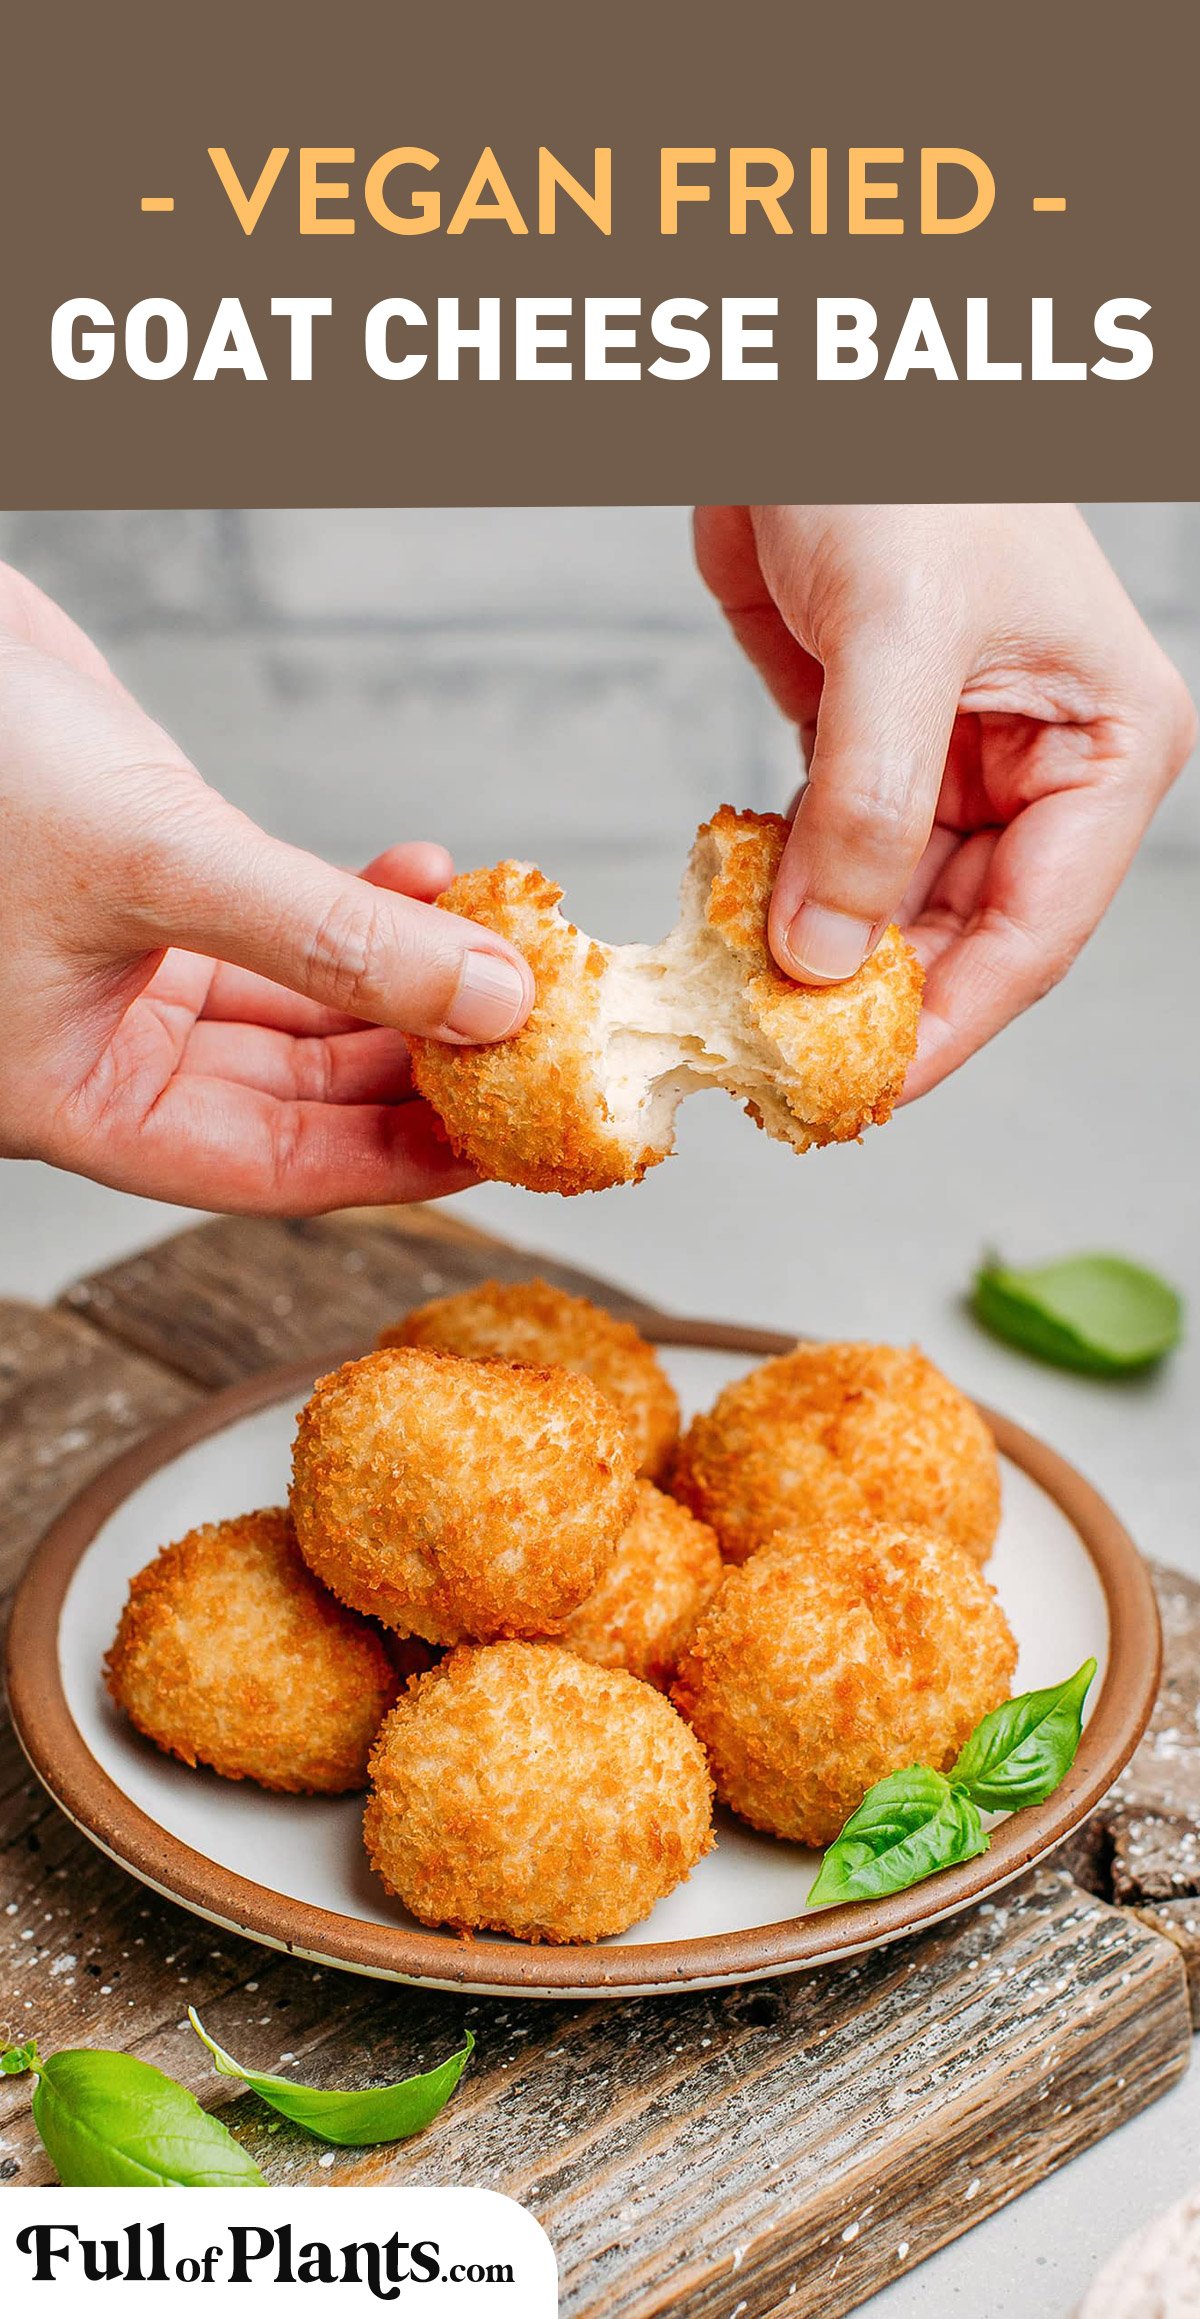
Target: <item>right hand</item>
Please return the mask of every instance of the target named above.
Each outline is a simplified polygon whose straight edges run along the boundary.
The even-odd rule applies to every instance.
[[[287,1214],[435,1197],[471,1181],[409,1085],[405,1031],[456,1043],[489,1043],[517,1031],[533,1003],[532,974],[518,952],[493,932],[430,906],[452,877],[450,856],[434,844],[395,845],[357,877],[267,835],[214,791],[118,683],[86,636],[29,582],[0,565],[0,1156],[39,1158],[126,1191],[210,1209]]]
[[[904,1100],[927,1091],[1062,977],[1112,899],[1156,808],[1195,743],[1196,718],[1181,679],[1150,635],[1075,508],[924,504],[700,508],[695,523],[700,567],[743,645],[799,734],[809,770],[771,900],[768,937],[779,970],[804,984],[837,983],[855,972],[895,916],[927,970],[918,1046]]]

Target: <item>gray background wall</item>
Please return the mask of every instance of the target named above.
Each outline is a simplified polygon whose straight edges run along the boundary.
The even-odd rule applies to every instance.
[[[527,851],[559,876],[600,935],[647,934],[670,912],[685,831],[719,800],[778,805],[794,783],[794,744],[724,636],[721,621],[692,569],[686,512],[678,509],[47,513],[0,518],[0,553],[35,578],[98,638],[132,688],[185,746],[208,778],[272,829],[339,859],[364,858],[398,835],[439,836],[466,862]],[[1087,510],[1134,598],[1200,694],[1200,507],[1172,503]],[[1189,783],[1164,808],[1155,842],[1200,844],[1200,789]]]

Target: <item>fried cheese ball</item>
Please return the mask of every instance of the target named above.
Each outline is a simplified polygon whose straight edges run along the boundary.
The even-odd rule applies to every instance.
[[[139,1731],[188,1765],[204,1763],[229,1780],[249,1778],[267,1789],[336,1794],[366,1786],[368,1752],[402,1682],[383,1640],[365,1620],[332,1598],[304,1565],[285,1509],[268,1509],[195,1529],[163,1550],[134,1579],[105,1667],[108,1691]]]
[[[572,1194],[639,1179],[673,1149],[675,1112],[683,1095],[705,1086],[726,1088],[770,1135],[803,1151],[812,1145],[857,1139],[867,1126],[889,1118],[914,1051],[923,977],[915,954],[895,927],[888,928],[872,956],[848,982],[821,988],[799,987],[776,969],[767,945],[767,908],[789,824],[782,817],[722,809],[698,833],[684,881],[679,924],[660,944],[613,947],[593,941],[561,916],[562,891],[530,864],[510,861],[457,878],[439,904],[500,932],[525,954],[536,978],[537,998],[526,1024],[514,1038],[488,1047],[458,1047],[420,1038],[410,1040],[414,1082],[441,1119],[455,1152],[487,1176],[539,1190]]]
[[[569,1617],[560,1635],[563,1644],[599,1666],[624,1669],[661,1689],[667,1688],[686,1642],[721,1580],[723,1567],[716,1539],[710,1528],[649,1482],[639,1481],[633,1517],[599,1586]]]
[[[558,1366],[587,1376],[620,1410],[641,1474],[657,1479],[672,1452],[679,1430],[678,1397],[653,1349],[632,1325],[583,1297],[574,1296],[541,1279],[509,1283],[491,1281],[418,1307],[379,1337],[380,1346],[419,1345],[472,1358],[494,1357],[541,1366]]]
[[[372,1793],[363,1819],[366,1851],[388,1890],[425,1924],[500,1931],[528,1941],[578,1944],[620,1933],[647,1916],[711,1847],[711,1783],[702,1748],[668,1700],[625,1672],[599,1668],[554,1645],[512,1641],[458,1649],[410,1687],[380,1732],[371,1760]]]
[[[852,1343],[813,1343],[767,1361],[725,1388],[710,1411],[695,1418],[681,1441],[667,1486],[716,1532],[725,1558],[741,1563],[777,1529],[866,1518],[928,1527],[946,1533],[982,1563],[990,1551],[1000,1519],[1000,1475],[994,1438],[974,1405],[918,1350]]]
[[[300,1548],[311,1569],[344,1601],[401,1632],[436,1643],[557,1632],[565,1618],[599,1583],[629,1520],[634,1500],[634,1460],[616,1407],[589,1380],[561,1369],[541,1369],[408,1347],[381,1349],[322,1378],[300,1416],[294,1447],[291,1504]]]
[[[777,1537],[726,1576],[684,1655],[671,1695],[704,1744],[720,1799],[756,1828],[817,1848],[832,1842],[873,1783],[915,1762],[946,1770],[980,1718],[1008,1698],[1018,1655],[1004,1612],[978,1567],[950,1538],[914,1528],[853,1523]]]

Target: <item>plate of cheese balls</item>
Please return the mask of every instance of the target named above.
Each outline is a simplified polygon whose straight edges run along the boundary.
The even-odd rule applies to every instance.
[[[1110,1787],[1145,1727],[1158,1677],[1159,1629],[1148,1572],[1112,1513],[1064,1460],[1008,1422],[981,1412],[915,1347],[802,1343],[693,1321],[639,1332],[597,1305],[531,1281],[486,1284],[403,1315],[374,1347],[317,1380],[304,1371],[250,1380],[139,1446],[84,1492],[36,1553],[15,1605],[7,1657],[14,1723],[37,1774],[80,1827],[139,1877],[208,1918],[271,1944],[385,1978],[549,1995],[625,1993],[751,1979],[870,1948],[978,1901],[1058,1844]],[[766,1133],[802,1152],[855,1139],[890,1117],[916,1043],[922,969],[896,926],[846,984],[800,989],[776,970],[766,940],[767,906],[788,825],[723,806],[696,835],[675,928],[656,945],[605,946],[563,917],[560,891],[531,863],[505,862],[455,880],[442,903],[499,931],[528,955],[538,995],[521,1032],[488,1049],[411,1041],[413,1078],[454,1148],[484,1176],[571,1195],[637,1180],[671,1154],[678,1103],[698,1088],[724,1089]]]
[[[38,1551],[15,1609],[8,1657],[14,1720],[36,1772],[78,1825],[135,1875],[216,1923],[321,1961],[396,1980],[552,1996],[621,1994],[740,1981],[822,1962],[898,1937],[984,1898],[1060,1842],[1107,1790],[1145,1727],[1158,1673],[1157,1619],[1146,1569],[1113,1515],[1062,1459],[1006,1421],[982,1413],[916,1348],[777,1340],[692,1321],[640,1333],[602,1308],[537,1280],[470,1288],[403,1315],[374,1348],[322,1377],[277,1373],[243,1383],[127,1455],[86,1491]],[[915,1763],[946,1772],[974,1730],[1016,1691],[1054,1683],[1087,1658],[1099,1664],[1074,1765],[1045,1802],[989,1820],[990,1848],[904,1890],[828,1908],[807,1906],[821,1856],[877,1783]]]

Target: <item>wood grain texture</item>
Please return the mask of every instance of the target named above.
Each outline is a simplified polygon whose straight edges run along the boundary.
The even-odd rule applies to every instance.
[[[1195,2026],[1200,2027],[1200,1584],[1183,1574],[1155,1564],[1154,1574],[1164,1638],[1164,1665],[1158,1698],[1144,1739],[1111,1794],[1068,1850],[1073,1872],[1095,1894],[1135,1910],[1144,1924],[1175,1943],[1186,1966]]]
[[[123,1450],[198,1399],[196,1389],[66,1313],[0,1300],[0,1600],[10,1591],[31,1547],[80,1488]]]
[[[570,1267],[467,1234],[431,1230],[427,1216],[414,1234],[389,1211],[377,1217],[288,1221],[222,1218],[193,1229],[72,1286],[61,1302],[104,1332],[210,1390],[309,1354],[318,1365],[370,1347],[380,1329],[414,1305],[487,1278],[521,1279],[536,1271],[574,1292],[600,1294],[611,1309],[633,1319],[646,1310],[637,1300]]]
[[[27,1873],[29,1914],[40,1922],[16,1996],[30,2003],[43,2041],[130,2043],[218,2107],[274,2183],[471,2183],[505,2191],[529,2205],[549,2230],[559,2258],[564,2319],[726,2319],[740,2300],[747,2319],[778,2309],[835,2318],[1158,2096],[1185,2068],[1190,2034],[1181,1967],[1170,1945],[1052,1871],[1036,1872],[1002,1901],[955,1925],[829,1971],[725,1993],[696,1993],[617,2006],[544,2006],[375,1989],[222,1937],[120,1879],[51,1814]],[[434,2064],[473,2026],[480,2048],[456,2100],[431,2132],[406,2148],[336,2153],[317,2174],[315,2143],[215,2077],[182,2017],[189,2001],[241,2059],[324,2083],[365,2084]],[[0,2172],[29,2185],[54,2179],[32,2129],[22,2087],[0,2086]]]
[[[1186,2064],[1186,2019],[1181,1978],[1153,1937],[1084,1896],[1061,1873],[1036,1874],[1008,1901],[953,1927],[835,1969],[747,1989],[545,2016],[544,2008],[502,2008],[503,2045],[494,2051],[495,2014],[484,2008],[488,2054],[433,2138],[398,2163],[395,2153],[349,2156],[330,2171],[333,2181],[470,2181],[506,2190],[538,2213],[558,2251],[564,2319],[644,2319],[666,2309],[684,2319],[725,2319],[740,2299],[749,2315],[787,2309],[833,2319],[1161,2091]]]
[[[1118,1790],[1064,1865],[1041,1870],[955,1924],[838,1967],[737,1990],[601,2005],[506,2002],[379,1987],[251,1947],[144,1891],[81,1839],[29,1778],[9,1731],[0,1736],[0,2006],[8,2025],[43,2042],[127,2045],[185,2080],[224,2114],[274,2182],[477,2182],[523,2199],[547,2225],[559,2256],[566,2319],[764,2319],[779,2311],[835,2319],[1151,2100],[1186,2067],[1190,2039],[1180,1909],[1191,1911],[1190,1854],[1200,1828],[1200,1740],[1193,1711],[1200,1646],[1200,1590],[1162,1573],[1168,1672],[1156,1721]],[[332,1360],[413,1303],[484,1277],[544,1273],[637,1317],[638,1303],[567,1269],[490,1242],[437,1209],[290,1225],[218,1220],[78,1285],[58,1312],[9,1323],[10,1345],[26,1346],[0,1410],[0,1468],[13,1564],[75,1487],[136,1429],[241,1376],[288,1359]],[[459,2094],[433,2130],[408,2147],[331,2155],[216,2077],[182,2017],[189,2001],[242,2059],[327,2084],[367,2084],[434,2063],[472,2026],[481,2043]],[[0,2080],[0,2182],[53,2179],[29,2120],[27,2084]]]
[[[1200,1895],[1200,1585],[1186,1576],[1159,1568],[1156,1577],[1165,1648],[1163,1678],[1150,1726],[1141,1745],[1103,1810],[1102,1823],[1113,1847],[1109,1870],[1111,1897],[1122,1902],[1171,1902]]]

